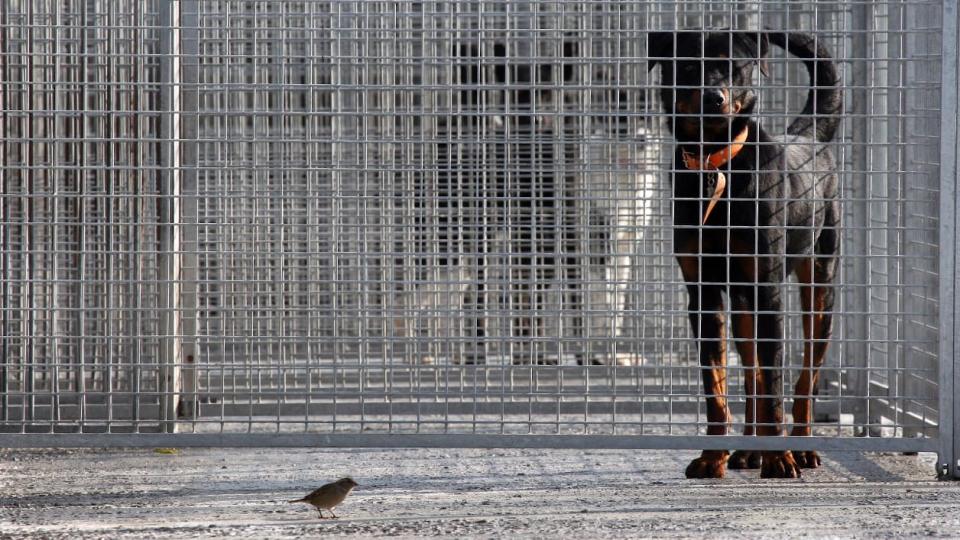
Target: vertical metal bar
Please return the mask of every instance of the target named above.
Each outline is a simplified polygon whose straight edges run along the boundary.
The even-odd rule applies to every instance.
[[[133,180],[127,211],[130,212],[129,238],[129,264],[126,270],[130,282],[128,288],[131,305],[130,315],[133,340],[130,356],[129,382],[131,418],[133,432],[140,432],[141,404],[141,385],[143,354],[143,341],[141,333],[143,326],[142,308],[143,302],[143,271],[141,261],[141,255],[143,247],[142,237],[144,225],[142,193],[150,191],[142,185],[146,175],[142,169],[143,157],[145,148],[141,141],[143,137],[140,115],[135,112],[143,109],[145,91],[142,82],[150,79],[145,74],[145,62],[142,55],[145,27],[143,5],[136,4],[134,10],[134,27],[132,37],[132,81],[131,110],[136,114],[131,114],[129,120],[132,143],[129,148]]]
[[[78,395],[78,422],[80,431],[83,431],[86,418],[86,380],[85,376],[86,360],[86,348],[85,344],[86,328],[85,294],[86,268],[86,214],[85,210],[86,196],[85,168],[88,144],[86,135],[87,123],[79,114],[76,120],[76,134],[80,139],[77,166],[80,172],[77,176],[78,191],[76,208],[77,238],[77,265],[76,310],[77,354],[75,379],[76,391]],[[90,47],[90,36],[93,30],[89,26],[88,10],[83,9],[81,16],[80,52],[81,51],[79,81],[82,93],[82,99],[80,103],[84,105],[90,102],[90,84],[88,84],[88,72],[91,60]]]
[[[103,391],[106,396],[106,406],[105,417],[97,419],[105,422],[107,433],[112,430],[114,395],[117,383],[115,379],[116,357],[116,342],[119,335],[116,318],[122,316],[119,311],[120,302],[115,297],[115,282],[116,250],[115,241],[116,219],[114,213],[116,197],[116,186],[122,175],[116,168],[116,158],[119,134],[117,130],[116,119],[119,102],[117,95],[120,91],[119,85],[111,84],[104,89],[104,136],[111,142],[103,145],[104,186],[105,196],[103,200],[104,212],[103,240],[104,244],[104,262],[103,277],[105,281],[104,301],[105,311],[103,316],[104,328],[104,348]],[[104,30],[104,46],[106,55],[104,76],[106,81],[119,81],[117,70],[119,47],[117,36],[119,30],[110,25],[117,24],[115,2],[109,2],[106,9],[107,24]]]
[[[879,244],[887,232],[889,219],[883,208],[891,202],[887,186],[892,182],[893,175],[886,166],[889,154],[888,142],[890,135],[889,125],[893,120],[892,113],[887,107],[887,96],[891,91],[889,84],[889,72],[891,64],[887,42],[889,36],[882,31],[889,28],[889,6],[885,3],[878,3],[869,11],[867,20],[869,25],[865,30],[868,78],[862,83],[868,87],[865,124],[869,125],[865,151],[868,169],[864,171],[867,190],[865,223],[867,228],[864,234],[867,240],[867,285],[865,293],[867,313],[877,313],[877,317],[863,316],[867,330],[867,361],[862,382],[867,396],[873,394],[875,377],[886,377],[885,368],[889,366],[892,348],[889,343],[895,323],[889,315],[892,302],[888,295],[891,273],[885,263],[891,260],[886,246]],[[871,436],[879,436],[884,411],[867,401],[866,419]],[[886,397],[887,393],[876,392]],[[888,385],[893,379],[886,379]]]
[[[945,0],[943,4],[941,114],[939,246],[941,250],[939,278],[939,327],[941,333],[939,343],[939,391],[940,395],[939,436],[940,443],[938,473],[941,478],[960,478],[960,463],[956,460],[960,453],[960,434],[956,422],[960,417],[960,401],[955,394],[960,386],[960,372],[957,368],[957,341],[960,334],[960,319],[957,315],[960,275],[957,271],[958,262],[957,232],[960,227],[960,191],[957,187],[959,177],[957,140],[960,117],[958,106],[958,43],[958,27],[960,23],[957,1]]]
[[[0,209],[0,272],[0,279],[2,279],[2,305],[0,305],[0,420],[9,421],[9,364],[13,358],[8,354],[9,346],[9,336],[12,330],[9,326],[9,310],[13,309],[11,288],[12,282],[10,258],[11,242],[11,218],[12,195],[8,193],[8,186],[12,175],[8,175],[9,159],[9,139],[5,137],[0,143]],[[1,54],[0,59],[0,129],[4,133],[10,133],[8,123],[9,92],[10,80],[8,66],[8,54]],[[6,2],[0,2],[0,51],[9,51],[8,36],[8,6]]]
[[[886,106],[890,116],[887,143],[888,151],[886,165],[889,179],[886,192],[887,202],[887,221],[886,226],[888,257],[888,277],[887,286],[889,298],[888,317],[890,321],[887,339],[888,356],[887,365],[888,397],[894,411],[896,425],[903,437],[915,437],[917,432],[915,426],[906,426],[904,411],[904,352],[906,348],[908,317],[916,317],[916,311],[906,308],[909,304],[904,293],[906,252],[905,215],[906,208],[904,191],[905,175],[901,172],[900,163],[906,163],[905,141],[906,137],[905,112],[909,110],[903,89],[905,79],[904,18],[908,6],[890,5],[886,30],[888,34],[887,53],[889,65],[888,93]]]
[[[231,308],[229,312],[232,320],[221,327],[220,347],[222,364],[234,365],[237,354],[249,354],[249,345],[232,343],[229,349],[227,343],[228,328],[244,327],[246,320],[242,317],[234,315],[238,301],[229,297],[237,292],[238,288],[232,284],[220,284],[220,304]],[[214,227],[209,228],[204,238],[216,237],[216,249],[215,260],[222,264],[228,260],[227,249],[236,242],[241,234],[238,227]],[[221,393],[218,411],[221,431],[224,421],[227,393],[227,369],[221,364],[219,371],[218,389]],[[236,82],[237,70],[233,62],[225,61],[224,65],[214,71],[213,78],[222,85]],[[227,134],[244,131],[241,127],[246,125],[245,120],[224,118],[217,124],[222,133]],[[216,197],[214,215],[225,222],[234,205],[224,197]],[[224,193],[225,187],[230,180],[226,172],[218,171],[215,176],[215,193]],[[242,35],[234,32],[229,32],[224,40],[224,54],[228,54],[235,47],[237,39],[242,39]],[[224,27],[229,28],[236,23],[228,4],[224,18]],[[215,102],[224,108],[233,106],[229,96],[217,96]],[[204,16],[216,14],[216,8],[211,6],[208,12],[206,3]],[[249,148],[248,139],[244,134],[242,147]],[[217,275],[223,280],[229,275],[224,272]],[[230,385],[229,392],[236,392],[236,385]],[[231,370],[231,375],[235,374],[237,370]],[[244,175],[243,180],[249,178]]]
[[[865,3],[859,3],[852,8],[853,97],[852,102],[853,113],[852,170],[848,176],[850,181],[849,196],[853,211],[849,214],[848,225],[853,241],[853,247],[844,253],[850,261],[843,282],[847,289],[845,308],[840,318],[845,330],[844,339],[844,362],[848,369],[847,380],[855,426],[863,430],[868,423],[867,408],[869,349],[867,342],[869,331],[869,320],[867,316],[869,303],[869,271],[868,256],[870,248],[868,211],[869,179],[866,172],[870,164],[868,159],[869,127],[867,103],[869,99],[868,30],[870,26],[871,7]]]
[[[27,312],[22,319],[22,355],[24,366],[24,390],[23,405],[25,410],[22,418],[24,422],[30,422],[34,420],[35,347],[36,338],[35,309],[34,257],[33,196],[33,187],[31,182],[21,180],[22,211],[21,230],[21,252],[23,268],[22,275],[25,281],[25,301],[20,304],[25,305]],[[34,35],[33,4],[30,3],[27,16],[26,93],[24,101],[26,129],[22,133],[26,134],[26,142],[23,146],[26,150],[26,162],[31,171],[36,165],[34,147],[35,136],[34,129],[35,117],[34,113],[35,101],[36,75],[34,67]]]
[[[275,272],[271,269],[272,276],[275,286],[273,291],[276,296],[278,312],[274,318],[272,335],[276,336],[277,350],[271,357],[276,366],[277,378],[275,385],[277,395],[276,400],[276,428],[279,432],[282,419],[281,408],[285,396],[286,384],[288,342],[284,334],[290,312],[284,310],[285,300],[290,294],[290,286],[287,277],[285,247],[288,243],[285,213],[288,202],[284,184],[290,178],[281,157],[276,194],[271,189],[271,196],[277,196],[276,210],[279,230],[275,234],[277,242],[272,249],[276,250],[276,255],[269,255],[276,260]],[[279,135],[280,143],[266,142],[268,160],[272,159],[273,147],[277,148],[282,156],[286,139],[284,118],[286,114],[284,98],[286,81],[286,71],[283,65],[286,31],[267,32],[270,44],[264,47],[266,59],[265,74],[268,84],[272,84],[275,89],[272,94],[273,103],[267,107],[274,110],[272,117],[268,122],[270,136]],[[279,4],[276,12],[268,12],[266,16],[275,18],[277,27],[284,28],[285,4]],[[265,183],[270,184],[268,174]]]
[[[304,120],[303,143],[306,151],[304,157],[307,202],[304,222],[307,228],[305,241],[308,261],[304,276],[307,281],[305,293],[307,297],[306,330],[306,342],[304,364],[305,377],[304,392],[304,432],[309,431],[312,400],[314,391],[312,378],[313,368],[319,355],[320,349],[315,329],[314,310],[308,307],[318,304],[319,278],[313,273],[320,247],[317,237],[319,223],[318,194],[315,188],[319,178],[310,141],[317,140],[317,120],[307,115]],[[318,20],[318,6],[313,2],[306,6],[304,14],[311,23],[307,25],[306,50],[309,56],[305,63],[303,80],[306,85],[304,96],[304,105],[307,111],[317,111],[315,97],[318,91],[317,60],[313,55],[317,49],[315,33],[310,31],[312,22]]]
[[[75,390],[78,395],[78,415],[77,419],[82,432],[86,416],[86,379],[85,375],[86,361],[85,331],[86,321],[85,299],[86,261],[86,237],[85,210],[86,205],[85,184],[84,179],[79,177],[76,209],[77,235],[77,247],[76,263],[78,271],[75,303],[77,307],[76,311],[77,357],[75,367]],[[81,150],[78,157],[78,168],[83,170],[86,143],[81,143]],[[86,133],[82,122],[78,134]]]
[[[52,163],[50,175],[52,179],[49,194],[52,199],[49,218],[51,239],[49,256],[50,260],[50,268],[49,275],[51,279],[47,309],[49,313],[47,342],[49,349],[52,374],[50,378],[51,410],[49,418],[52,424],[60,421],[60,396],[59,387],[60,373],[59,369],[61,360],[59,353],[58,322],[60,310],[59,303],[60,282],[58,261],[59,257],[59,219],[58,215],[59,205],[59,175],[57,143],[60,139],[57,130],[56,114],[55,113],[50,125],[52,132],[46,133],[51,140],[48,147],[48,158]],[[59,110],[59,104],[56,98],[60,85],[55,85],[54,92],[53,110]],[[59,73],[59,47],[54,54],[55,73]]]
[[[65,110],[66,99],[61,85],[54,82],[52,101],[54,112],[51,119],[50,150],[51,154],[48,158],[51,163],[53,181],[52,192],[52,212],[50,218],[52,233],[51,273],[52,277],[51,291],[50,340],[52,357],[51,398],[51,421],[60,421],[60,366],[62,360],[59,353],[58,321],[61,315],[60,302],[61,281],[59,277],[59,259],[60,253],[59,240],[60,218],[59,214],[60,202],[59,188],[62,171],[59,161],[61,143],[64,134],[57,129],[60,125],[58,111]],[[54,81],[58,81],[61,73],[61,51],[63,47],[60,37],[63,26],[61,20],[61,10],[57,9],[51,16],[54,21],[52,29],[54,47],[53,52],[53,73]]]
[[[331,96],[331,192],[330,244],[331,290],[331,313],[338,313],[342,309],[344,289],[339,278],[341,274],[341,260],[340,256],[343,224],[343,185],[344,153],[346,146],[343,141],[345,135],[344,124],[345,91],[342,86],[344,50],[348,45],[344,43],[346,35],[343,4],[338,2],[331,14],[332,19],[331,24],[331,87],[334,89]],[[332,398],[331,431],[337,430],[339,370],[344,342],[341,336],[343,325],[338,319],[333,321],[332,343]]]
[[[176,0],[163,0],[160,5],[158,25],[160,29],[160,117],[159,164],[158,234],[159,250],[158,256],[160,356],[158,392],[159,397],[161,428],[164,433],[175,433],[177,404],[181,387],[181,369],[182,364],[180,296],[181,244],[180,206],[181,178],[179,145],[180,129],[180,2]]]
[[[181,88],[179,113],[181,117],[180,145],[181,163],[180,181],[182,187],[181,218],[182,250],[180,285],[182,337],[182,358],[184,362],[182,373],[181,404],[177,416],[193,418],[196,412],[197,378],[196,364],[198,360],[196,342],[198,315],[197,310],[198,248],[198,141],[198,48],[199,0],[181,0],[181,44],[180,48],[181,72],[180,84]]]

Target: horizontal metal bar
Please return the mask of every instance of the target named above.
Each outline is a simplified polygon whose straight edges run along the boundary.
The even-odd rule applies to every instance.
[[[653,449],[657,450],[684,449],[794,450],[900,452],[936,451],[939,441],[933,438],[851,438],[829,437],[661,436],[534,435],[434,434],[331,434],[285,433],[199,434],[189,433],[167,434],[0,434],[0,447],[14,448],[69,447],[149,447],[164,446],[187,447],[315,447],[338,448],[532,448],[555,449]]]

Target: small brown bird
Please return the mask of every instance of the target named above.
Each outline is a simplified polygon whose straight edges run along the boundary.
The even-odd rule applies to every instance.
[[[328,510],[333,518],[338,518],[333,512],[333,509],[343,501],[354,487],[358,486],[358,483],[348,477],[324,485],[300,499],[287,501],[290,503],[304,502],[314,506],[319,513],[321,520],[325,518],[322,511],[324,509]]]

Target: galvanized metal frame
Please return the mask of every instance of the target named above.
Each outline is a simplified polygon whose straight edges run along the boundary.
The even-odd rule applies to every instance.
[[[160,393],[161,429],[166,433],[176,433],[176,422],[183,385],[182,368],[184,361],[182,322],[184,318],[181,285],[185,280],[181,273],[183,266],[182,220],[181,215],[183,188],[181,156],[181,34],[180,3],[175,1],[160,3],[159,25],[167,30],[160,34],[160,133],[159,150],[161,173],[159,181],[159,262],[160,302],[159,306],[161,338],[160,355]]]
[[[641,365],[630,345],[648,337],[656,355],[690,354],[682,310],[669,307],[679,284],[668,255],[633,263],[623,250],[655,244],[668,228],[639,224],[638,215],[662,217],[663,208],[624,206],[626,200],[664,200],[663,186],[634,191],[616,177],[628,169],[665,171],[670,166],[590,128],[606,113],[582,108],[593,100],[612,107],[622,98],[602,98],[606,83],[590,72],[644,71],[642,47],[588,37],[615,27],[612,14],[595,30],[586,2],[567,2],[555,13],[536,2],[397,4],[396,27],[375,31],[390,20],[374,4],[143,0],[130,29],[159,29],[155,52],[142,52],[140,62],[158,59],[157,80],[121,80],[127,49],[111,40],[100,53],[110,73],[101,81],[93,53],[78,72],[86,101],[98,97],[97,82],[123,87],[103,99],[105,114],[126,122],[126,106],[116,102],[129,85],[140,103],[158,100],[156,138],[132,115],[132,130],[117,141],[135,141],[136,164],[153,176],[129,193],[110,179],[104,192],[81,181],[76,195],[59,183],[70,168],[126,171],[130,164],[113,154],[99,161],[96,138],[89,138],[76,162],[61,157],[59,150],[87,132],[66,132],[55,116],[86,115],[64,106],[68,87],[50,82],[53,92],[17,109],[11,79],[12,4],[0,7],[3,30],[2,125],[29,115],[24,130],[1,144],[3,299],[0,429],[13,410],[23,410],[11,433],[0,430],[0,446],[150,446],[154,445],[501,446],[596,448],[704,448],[938,451],[943,476],[957,476],[960,370],[956,370],[957,305],[957,2],[942,2],[942,65],[939,160],[925,164],[939,167],[939,215],[938,346],[923,327],[931,299],[910,281],[918,275],[903,246],[929,230],[906,207],[928,209],[898,183],[913,147],[902,140],[910,121],[901,111],[904,89],[928,92],[931,87],[908,76],[914,60],[904,55],[918,31],[909,21],[911,11],[925,2],[859,4],[830,16],[831,6],[793,7],[765,1],[718,7],[658,2],[637,22],[638,5],[621,5],[627,35],[639,42],[647,30],[727,16],[750,28],[780,8],[788,21],[828,20],[854,96],[850,127],[840,135],[851,148],[849,204],[858,208],[847,230],[861,239],[851,251],[851,274],[881,276],[849,281],[842,309],[845,318],[829,371],[842,374],[822,389],[836,435],[805,438],[704,437],[700,392],[687,390],[697,368],[672,359]],[[380,193],[353,194],[358,166],[409,189],[411,162],[436,171],[439,141],[455,138],[437,118],[466,131],[452,87],[478,91],[476,113],[484,134],[505,138],[504,152],[515,152],[525,135],[511,122],[526,115],[547,126],[572,120],[585,167],[563,161],[505,173],[513,185],[537,185],[544,175],[597,176],[606,193],[574,192],[576,241],[567,246],[571,255],[591,253],[590,233],[612,229],[649,236],[606,241],[604,269],[583,262],[556,287],[583,281],[582,305],[573,306],[538,281],[569,271],[556,259],[517,278],[506,258],[523,256],[525,240],[481,221],[471,240],[483,248],[432,269],[416,277],[418,254],[390,248],[368,258],[354,252],[394,235],[409,245],[420,235],[441,242],[410,222],[381,220],[382,215],[411,220],[430,214],[383,196],[383,206],[361,202]],[[273,302],[274,327],[251,315],[240,330],[277,332],[238,339],[209,325],[210,298],[231,298],[225,288],[243,286],[229,277],[217,282],[209,265],[239,263],[247,256],[252,270],[233,275],[281,282],[239,294],[238,309],[258,309],[251,301]],[[246,144],[250,155],[225,164],[245,166],[269,179],[270,151],[328,137],[331,159],[307,151],[302,162],[279,162],[277,193],[263,194],[257,182],[232,190],[235,179],[204,151],[231,152]],[[518,71],[525,58],[569,67],[575,78],[555,75],[538,83],[556,97],[533,102],[533,113],[498,97],[498,87],[519,91],[531,83]],[[285,330],[283,309],[315,311],[317,298],[329,293],[340,318],[373,321],[369,309],[381,309],[386,330],[337,323],[325,338],[312,313],[305,316],[306,333]],[[466,351],[470,310],[485,318],[489,357],[508,358],[502,365],[459,365],[436,351]],[[50,227],[36,245],[63,245],[60,221],[76,196],[77,273],[58,254],[33,248],[34,223]],[[23,176],[41,168],[13,152],[24,140],[27,153],[54,148],[49,198],[52,214],[34,209],[42,199]],[[30,11],[28,43],[53,27],[52,72],[70,65],[63,21]],[[457,68],[476,66],[482,76],[497,34],[506,31],[507,79],[496,83],[462,80]],[[652,289],[634,309],[641,319],[663,309],[669,322],[651,330],[639,324],[629,339],[619,333],[632,286]],[[403,61],[418,52],[436,61],[420,76],[407,64],[357,67],[360,47],[377,47]],[[939,356],[937,375],[902,382],[913,346]],[[206,81],[203,47],[217,31],[226,45],[218,80]],[[125,249],[135,257],[154,251],[156,274],[110,267]],[[128,201],[142,212],[137,223],[130,246],[118,228],[127,210],[113,214],[113,200]],[[298,177],[301,166],[314,179],[297,208],[283,181]],[[789,95],[804,88],[788,74],[784,99],[766,118],[773,123],[796,106]],[[609,358],[601,366],[572,366],[561,356],[577,349]],[[573,22],[534,33],[524,26],[525,13]],[[300,82],[282,67],[294,49],[307,61]],[[569,149],[557,138],[542,134],[530,140],[557,156]],[[423,116],[390,131],[376,122],[416,110]],[[585,38],[573,60],[564,60],[565,30]],[[91,323],[104,325],[103,347],[88,347],[84,331]],[[328,241],[333,279],[320,279],[317,257]],[[419,87],[430,89],[417,107],[390,99]],[[53,131],[32,139],[33,119],[53,113]],[[28,370],[15,394],[31,403],[18,409],[7,384],[19,369]],[[595,225],[586,207],[606,204],[614,220]],[[100,311],[87,307],[87,284],[108,296]],[[316,178],[328,172],[334,196],[323,206]],[[106,233],[103,271],[87,244]],[[258,193],[247,214],[229,214],[238,197]],[[280,221],[269,240],[254,219],[264,214]],[[238,108],[215,93],[251,96],[253,109]],[[560,332],[577,317],[586,321],[580,341]],[[449,56],[464,35],[479,57]],[[49,396],[33,386],[49,369],[55,382]],[[371,282],[401,290],[393,299],[371,293]],[[130,359],[113,342],[140,341]],[[91,218],[83,212],[105,200],[106,216]],[[524,217],[537,226],[552,226],[545,212]],[[533,365],[554,348],[559,366]],[[75,280],[73,308],[57,304]],[[86,51],[97,38],[84,29],[78,46]],[[301,289],[285,283],[296,281],[301,263],[308,275]],[[307,89],[299,106],[289,98],[298,84]],[[299,260],[284,250],[299,242],[306,255]],[[647,81],[630,99],[653,96]],[[59,381],[69,369],[72,389],[61,392]],[[115,286],[132,278],[130,299]],[[71,346],[66,320],[77,332],[79,346]],[[155,199],[157,223],[142,211]],[[875,208],[883,208],[878,224],[867,219]],[[930,402],[938,400],[937,418],[927,416]],[[354,263],[359,276],[336,273]],[[391,355],[420,363],[397,366]],[[508,226],[525,227],[523,219],[508,217]],[[121,16],[124,8],[113,6],[105,16]],[[654,130],[644,134],[654,142],[665,138]],[[530,361],[511,366],[510,353]],[[301,339],[305,353],[286,345]],[[303,118],[303,130],[284,122]],[[875,56],[887,64],[876,75]],[[615,365],[621,354],[635,365]],[[882,365],[857,364],[874,356]],[[101,391],[105,402],[86,403]],[[892,426],[895,438],[878,438]],[[135,76],[153,72],[139,64]]]
[[[958,269],[960,252],[957,248],[960,228],[960,172],[958,140],[960,122],[959,91],[960,53],[958,49],[960,38],[960,13],[956,1],[945,1],[943,8],[943,40],[941,122],[940,242],[945,251],[940,259],[940,327],[943,334],[940,340],[939,354],[941,359],[939,372],[941,421],[940,429],[938,477],[960,479],[960,430],[957,425],[960,420],[960,378],[958,342],[960,338],[960,319],[956,316],[960,305],[960,273]]]
[[[747,450],[794,450],[888,452],[936,452],[938,439],[915,439],[868,437],[757,437],[733,436],[716,437],[680,435],[609,436],[605,435],[511,435],[374,433],[336,434],[310,433],[254,433],[179,433],[175,435],[150,433],[72,434],[41,434],[1,435],[6,446],[12,448],[56,447],[152,447],[174,445],[181,447],[307,447],[400,448],[493,448],[608,449],[654,449],[661,450],[719,448],[735,448]]]

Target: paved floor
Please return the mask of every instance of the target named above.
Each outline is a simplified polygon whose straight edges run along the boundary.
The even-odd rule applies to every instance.
[[[474,537],[516,536],[578,538],[678,537],[699,538],[840,537],[863,538],[922,537],[960,537],[960,484],[935,481],[932,455],[828,454],[822,469],[806,472],[802,480],[759,480],[757,472],[731,471],[726,480],[693,481],[682,478],[682,470],[695,452],[633,451],[470,450],[183,449],[169,455],[152,450],[0,450],[0,538],[62,538],[315,537],[320,535]],[[320,520],[307,505],[284,503],[325,482],[348,474],[362,484],[338,510],[339,520]]]

